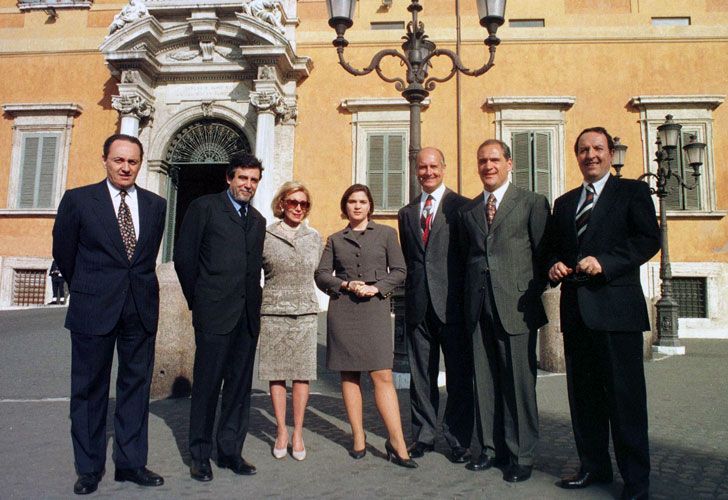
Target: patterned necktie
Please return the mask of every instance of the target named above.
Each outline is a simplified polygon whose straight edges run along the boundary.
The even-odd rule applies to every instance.
[[[246,203],[242,203],[240,208],[239,211],[241,218],[245,219],[247,214],[247,205]]]
[[[487,199],[486,208],[486,219],[489,227],[491,226],[495,217],[497,209],[496,208],[496,200],[495,196],[491,193]]]
[[[120,190],[120,195],[121,199],[117,217],[122,238],[128,258],[131,262],[134,254],[136,243],[136,235],[130,210],[125,200],[128,193],[124,190]]]
[[[426,246],[429,238],[429,234],[431,229],[433,214],[432,206],[434,199],[432,195],[429,195],[425,202],[424,208],[422,212],[420,220],[420,224],[422,231],[422,240],[424,245]]]
[[[586,231],[594,203],[595,190],[594,189],[593,184],[589,183],[586,187],[586,193],[584,201],[581,206],[577,211],[575,222],[577,233],[577,237],[579,244],[581,244],[583,235]]]

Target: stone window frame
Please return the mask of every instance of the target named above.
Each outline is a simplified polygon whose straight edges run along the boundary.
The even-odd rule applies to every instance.
[[[565,130],[566,112],[571,109],[576,101],[576,97],[572,96],[492,96],[485,99],[484,107],[495,110],[496,138],[511,146],[513,133],[531,131],[547,133],[550,137],[551,147],[550,155],[551,159],[551,198],[555,199],[565,192],[566,173],[566,155]]]
[[[81,106],[73,103],[48,103],[36,104],[18,103],[2,105],[4,112],[13,118],[13,129],[10,172],[6,208],[0,210],[0,214],[25,215],[55,215],[59,203],[66,186],[72,127],[74,119],[82,112]],[[57,134],[59,137],[57,155],[56,175],[52,195],[52,208],[35,209],[18,207],[22,170],[23,148],[25,137],[32,134]]]
[[[409,150],[410,133],[409,114],[409,103],[403,98],[350,98],[341,101],[341,108],[348,111],[352,114],[352,182],[366,184],[368,160],[367,137],[373,133],[394,133],[403,134],[405,138],[405,151]],[[410,199],[409,186],[409,167],[407,166],[405,173],[403,203]],[[376,210],[374,215],[396,215],[398,209]],[[424,99],[423,108],[429,107],[430,99]]]
[[[723,218],[728,211],[717,209],[716,181],[713,136],[713,112],[725,99],[725,95],[642,95],[632,97],[628,105],[639,110],[642,147],[643,172],[655,172],[657,166],[654,160],[656,151],[657,127],[663,123],[667,114],[672,115],[674,121],[699,134],[698,140],[706,144],[705,162],[701,168],[700,184],[699,185],[702,208],[698,210],[668,210],[667,215],[671,218]],[[658,212],[658,201],[655,196],[654,202]],[[687,182],[692,182],[692,176],[688,177]]]

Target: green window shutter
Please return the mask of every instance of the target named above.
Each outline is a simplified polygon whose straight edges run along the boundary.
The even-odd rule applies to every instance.
[[[367,182],[375,202],[375,209],[386,210],[394,210],[403,206],[406,175],[405,136],[400,133],[379,133],[367,135]]]
[[[33,208],[35,199],[35,183],[38,160],[39,155],[40,137],[36,136],[29,136],[24,138],[21,162],[20,189],[20,193],[18,203],[18,208]]]
[[[534,132],[533,149],[534,179],[534,191],[547,197],[551,201],[551,138],[550,134],[542,132]]]
[[[531,142],[532,132],[517,132],[512,134],[512,159],[513,163],[512,174],[513,183],[518,187],[529,190],[533,190],[532,181],[532,165]]]
[[[692,185],[695,179],[692,175],[692,169],[689,165],[684,151],[683,152],[682,147],[690,142],[690,136],[694,135],[698,136],[698,131],[683,130],[681,136],[682,140],[680,146],[679,154],[681,166],[680,173],[686,184]],[[686,210],[701,210],[700,187],[701,180],[704,176],[698,177],[698,183],[694,189],[690,190],[683,188],[682,192],[684,200],[683,207]]]
[[[59,137],[58,135],[31,135],[24,138],[21,159],[20,192],[18,202],[18,208],[52,208],[54,200],[53,194],[54,189]]]

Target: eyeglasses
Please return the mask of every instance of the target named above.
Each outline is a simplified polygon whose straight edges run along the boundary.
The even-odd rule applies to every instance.
[[[302,201],[290,199],[286,199],[288,200],[284,200],[285,205],[287,209],[294,209],[299,206],[300,206],[302,210],[308,210],[310,203],[307,201]]]

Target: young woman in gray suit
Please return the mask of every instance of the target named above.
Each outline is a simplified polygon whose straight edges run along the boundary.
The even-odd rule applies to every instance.
[[[302,435],[304,415],[309,395],[309,381],[316,378],[317,318],[319,307],[313,278],[313,274],[321,254],[322,242],[318,232],[303,223],[311,208],[311,199],[309,191],[303,184],[296,182],[286,182],[278,190],[271,204],[273,214],[280,220],[267,227],[263,253],[263,269],[265,277],[261,310],[261,329],[259,341],[259,379],[269,381],[270,394],[277,424],[277,435],[273,450],[274,458],[281,459],[287,455],[289,436],[286,424],[286,380],[292,380],[292,401],[294,426],[292,440],[292,457],[297,460],[305,460],[306,452]]]
[[[406,268],[395,230],[387,226],[378,225],[368,219],[373,212],[373,199],[368,186],[355,183],[345,191],[340,202],[341,213],[349,222],[345,228],[329,237],[315,276],[317,286],[331,297],[327,317],[327,368],[341,372],[342,393],[353,436],[354,444],[349,453],[355,459],[362,458],[366,452],[366,441],[363,424],[360,378],[362,370],[368,372],[374,385],[375,402],[389,434],[385,446],[389,460],[400,466],[413,468],[418,466],[409,456],[402,429],[397,396],[392,377],[393,355],[393,336],[390,315],[390,295],[395,287],[403,283],[406,275]]]

